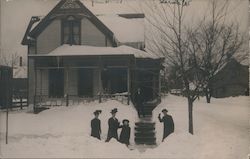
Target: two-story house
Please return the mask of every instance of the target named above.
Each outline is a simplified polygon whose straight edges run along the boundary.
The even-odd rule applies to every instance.
[[[112,95],[124,95],[130,102],[139,86],[143,91],[146,102],[159,99],[160,75],[160,70],[162,66],[163,58],[155,55],[154,53],[144,51],[145,44],[143,18],[145,14],[123,14],[101,15],[96,15],[92,12],[79,0],[62,0],[45,16],[32,16],[23,39],[22,44],[28,46],[28,98],[29,104],[35,107],[45,101],[52,99],[61,100],[64,104],[68,105],[70,100],[77,99],[92,98],[101,100]]]

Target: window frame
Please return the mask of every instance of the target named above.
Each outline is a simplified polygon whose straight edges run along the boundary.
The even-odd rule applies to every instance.
[[[62,44],[77,45],[81,45],[81,19],[79,18],[75,18],[77,17],[71,15],[61,20],[61,44],[64,45]],[[69,41],[65,42],[65,28],[67,24],[68,26],[68,40]],[[78,34],[75,34],[74,31],[74,27],[77,26],[79,30],[78,29]],[[79,37],[79,42],[74,42],[75,38],[75,36],[79,36],[78,39]]]

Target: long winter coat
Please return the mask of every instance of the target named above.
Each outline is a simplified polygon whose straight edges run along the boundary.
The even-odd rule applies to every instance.
[[[164,123],[164,127],[163,140],[169,135],[174,132],[174,123],[173,119],[171,115],[165,115],[162,119],[160,116],[158,117],[160,122],[163,122]]]
[[[138,93],[139,92],[136,92],[135,97],[135,101],[137,108],[140,107],[142,107],[143,101],[143,97],[142,92]]]
[[[91,136],[95,137],[99,139],[100,139],[101,129],[101,121],[99,119],[95,118],[91,120]]]
[[[123,125],[122,128],[119,140],[120,142],[125,144],[128,145],[129,145],[130,136],[131,128],[127,125]]]
[[[110,119],[109,117],[108,123],[109,127],[108,131],[107,140],[106,139],[107,143],[111,138],[114,138],[118,140],[118,135],[117,131],[120,126],[120,124],[116,118],[111,117]]]

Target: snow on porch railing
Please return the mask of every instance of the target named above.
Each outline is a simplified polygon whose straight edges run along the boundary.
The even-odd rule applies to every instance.
[[[59,98],[54,97],[50,97],[47,95],[38,95],[34,97],[34,106],[37,107],[41,107],[60,106],[64,106],[79,105],[81,103],[86,103],[91,102],[95,100],[96,100],[96,98],[90,97],[80,97],[73,95],[66,95],[63,97],[57,97]]]
[[[124,104],[128,104],[129,106],[130,102],[130,94],[129,96],[128,92],[123,92],[123,93],[107,94],[103,93],[105,94],[100,94],[98,95],[99,99],[99,102],[106,101],[109,99],[116,100]]]
[[[100,94],[96,96],[92,97],[80,97],[76,95],[66,95],[63,97],[57,97],[59,98],[54,97],[50,97],[47,95],[38,95],[34,96],[34,107],[36,108],[41,107],[60,106],[65,106],[78,105],[82,103],[87,103],[92,102],[96,100],[99,100],[99,102],[107,101],[109,99],[116,100],[124,104],[127,103],[129,106],[130,99],[130,95],[126,92],[122,93],[110,94]]]

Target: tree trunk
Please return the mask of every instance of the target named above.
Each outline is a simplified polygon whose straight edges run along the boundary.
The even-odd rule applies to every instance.
[[[205,89],[206,100],[208,104],[209,103],[211,102],[211,97],[212,97],[211,93],[211,89],[209,87]]]
[[[206,92],[206,99],[207,103],[210,103],[211,101],[211,97],[210,93]]]
[[[193,101],[190,99],[188,99],[188,106],[189,120],[189,133],[193,135],[194,134],[193,129]]]

